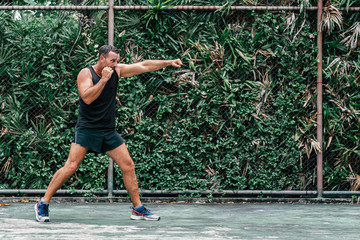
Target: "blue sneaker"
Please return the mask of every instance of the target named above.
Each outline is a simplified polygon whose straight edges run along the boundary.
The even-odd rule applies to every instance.
[[[133,211],[131,216],[131,220],[142,220],[155,221],[159,221],[160,219],[160,217],[151,213],[149,210],[144,207],[144,205],[140,205],[142,206],[136,207],[137,208],[132,207]]]
[[[48,222],[50,221],[49,216],[49,204],[45,203],[40,200],[35,205],[36,220],[39,222]]]

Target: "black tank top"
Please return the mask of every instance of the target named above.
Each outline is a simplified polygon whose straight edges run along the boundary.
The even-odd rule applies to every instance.
[[[97,128],[106,129],[115,128],[115,118],[116,96],[118,83],[119,79],[115,70],[111,77],[106,84],[102,92],[97,99],[90,104],[86,104],[80,97],[79,104],[79,113],[78,117],[77,126],[89,128]],[[100,78],[95,72],[91,65],[89,68],[91,72],[93,84],[95,85],[99,82]]]

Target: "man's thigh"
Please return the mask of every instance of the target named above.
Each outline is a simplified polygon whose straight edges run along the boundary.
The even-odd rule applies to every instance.
[[[69,156],[67,160],[67,164],[68,163],[79,165],[81,163],[85,156],[88,150],[88,149],[78,144],[74,143],[72,143],[70,149]]]

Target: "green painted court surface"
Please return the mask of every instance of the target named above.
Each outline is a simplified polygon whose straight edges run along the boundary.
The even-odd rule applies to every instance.
[[[54,203],[50,206],[51,223],[39,223],[35,221],[34,210],[34,203],[10,203],[9,206],[0,206],[0,239],[289,239],[293,240],[298,239],[360,239],[360,205],[324,204],[256,204],[252,203],[240,204],[147,204],[146,206],[156,214],[161,216],[161,220],[157,222],[143,221],[130,221],[131,208],[129,203]]]

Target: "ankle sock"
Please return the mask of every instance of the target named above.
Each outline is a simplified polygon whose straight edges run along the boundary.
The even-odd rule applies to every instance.
[[[143,205],[139,205],[141,206],[135,207],[136,212],[137,211],[139,211],[143,210],[144,206]]]
[[[46,202],[45,202],[42,197],[40,200],[41,205],[42,204],[50,204]]]

